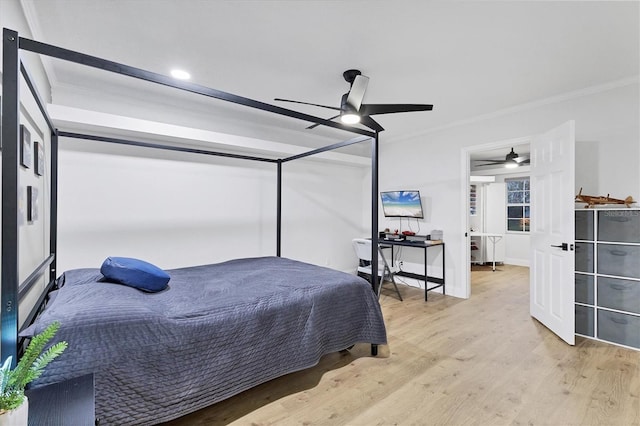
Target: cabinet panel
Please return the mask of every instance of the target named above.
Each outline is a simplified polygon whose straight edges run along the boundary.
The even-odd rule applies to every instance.
[[[625,277],[640,278],[640,246],[604,244],[598,244],[598,274],[604,274]],[[576,265],[578,263],[576,254]]]
[[[594,337],[594,308],[579,305],[575,305],[575,333],[583,335],[588,336]]]
[[[586,243],[576,242],[575,245],[575,270],[581,272],[594,272],[594,243]]]
[[[598,309],[598,338],[629,346],[636,348],[640,348],[640,317]]]
[[[586,211],[575,211],[575,240],[583,240],[594,241],[594,211],[584,210]]]
[[[634,210],[619,210],[598,211],[598,241],[624,242],[640,243],[640,211]]]
[[[575,275],[575,301],[579,303],[590,304],[592,305],[595,304],[594,277],[590,275],[578,274],[577,272]]]
[[[598,277],[598,306],[624,311],[636,313],[640,314],[640,282],[606,277]],[[576,302],[577,300],[577,291],[576,293]]]

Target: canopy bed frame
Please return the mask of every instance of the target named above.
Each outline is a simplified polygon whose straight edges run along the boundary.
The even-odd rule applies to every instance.
[[[1,285],[1,334],[0,353],[2,361],[12,355],[14,365],[22,345],[18,331],[32,323],[45,307],[48,292],[54,287],[58,278],[56,251],[57,245],[58,144],[59,138],[63,137],[214,156],[270,163],[277,167],[277,216],[275,256],[281,258],[282,209],[282,168],[285,163],[335,149],[367,141],[371,142],[371,211],[372,269],[377,271],[378,221],[378,152],[379,132],[360,129],[299,112],[187,82],[179,81],[163,75],[21,37],[15,30],[3,29],[2,124],[1,140],[2,156],[2,198]],[[138,79],[280,115],[343,130],[355,135],[350,139],[295,155],[277,159],[257,156],[158,144],[96,135],[68,132],[57,128],[50,117],[43,101],[28,71],[20,59],[21,50],[71,62]],[[49,254],[21,283],[19,275],[19,234],[20,109],[20,97],[19,88],[22,78],[26,84],[50,132],[50,209],[48,217],[49,225]],[[21,326],[18,314],[19,303],[43,277],[49,281]],[[374,273],[371,284],[376,295],[379,284],[379,279]],[[371,344],[372,355],[377,355],[377,345]]]
[[[344,125],[336,122],[192,83],[179,81],[157,73],[99,58],[21,37],[18,32],[4,28],[3,33],[2,145],[2,227],[1,316],[2,332],[0,348],[1,358],[13,355],[15,363],[18,347],[18,307],[20,301],[37,281],[48,273],[49,282],[47,288],[52,286],[56,278],[58,142],[59,137],[75,138],[143,147],[272,163],[277,166],[277,202],[276,257],[281,255],[282,218],[281,211],[282,168],[284,163],[366,141],[371,141],[371,213],[372,269],[377,269],[377,258],[375,251],[378,241],[377,224],[378,218],[378,151],[379,133]],[[55,127],[47,111],[44,103],[28,71],[20,59],[19,50],[27,51],[135,78],[189,92],[309,122],[340,129],[360,136],[300,154],[278,159],[164,145],[85,134],[66,132]],[[50,208],[50,254],[20,283],[18,273],[18,222],[19,121],[20,95],[18,90],[20,75],[22,75],[44,118],[51,133],[50,178],[51,195]],[[47,292],[43,292],[35,306],[24,323],[29,324],[37,314]],[[372,287],[377,291],[379,277],[373,276]]]

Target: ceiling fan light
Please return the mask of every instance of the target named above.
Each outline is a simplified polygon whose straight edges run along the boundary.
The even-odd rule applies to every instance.
[[[180,80],[189,80],[191,77],[190,73],[186,71],[179,69],[172,69],[170,72],[172,76],[173,77]]]
[[[345,113],[340,116],[341,121],[346,124],[355,124],[360,122],[361,118],[358,114],[352,113]]]
[[[505,163],[505,168],[516,168],[520,165],[517,162],[513,161],[509,161]]]

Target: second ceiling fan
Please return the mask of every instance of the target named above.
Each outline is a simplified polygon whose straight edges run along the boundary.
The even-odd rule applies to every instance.
[[[411,112],[418,111],[428,111],[433,109],[433,105],[427,104],[366,104],[362,103],[368,84],[369,78],[365,76],[359,70],[351,69],[343,72],[343,77],[350,85],[350,90],[342,96],[340,107],[336,107],[298,101],[279,98],[275,98],[276,101],[288,102],[314,106],[341,111],[338,115],[328,118],[329,121],[338,118],[345,124],[353,124],[360,123],[376,131],[381,131],[385,129],[370,116],[373,115]],[[319,122],[306,128],[311,129],[319,125]]]
[[[527,156],[520,156],[514,152],[514,148],[511,148],[511,151],[506,155],[504,160],[498,159],[474,160],[478,162],[483,162],[486,164],[476,164],[476,166],[491,166],[502,165],[507,168],[515,168],[521,165],[528,164],[530,163],[530,158]]]

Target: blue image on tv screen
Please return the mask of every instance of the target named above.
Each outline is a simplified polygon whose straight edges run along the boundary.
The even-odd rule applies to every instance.
[[[387,217],[404,217],[423,218],[423,213],[420,195],[419,191],[415,190],[416,191],[395,191],[381,192],[382,205],[384,214]]]

